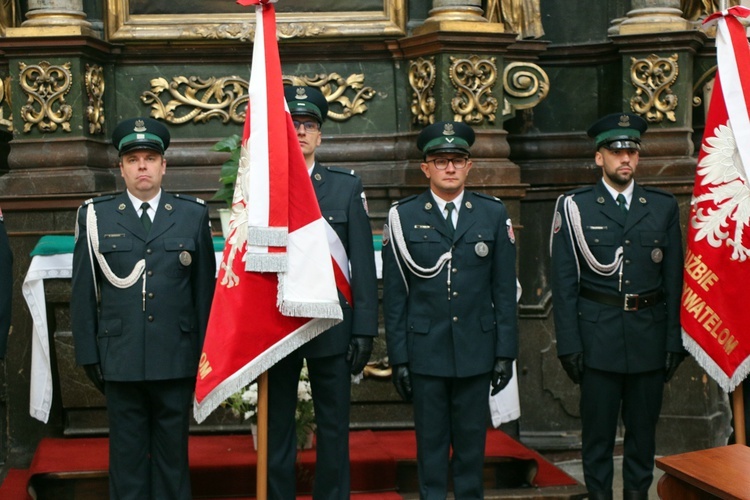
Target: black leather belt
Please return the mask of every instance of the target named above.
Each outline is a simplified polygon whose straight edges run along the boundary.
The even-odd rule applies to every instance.
[[[635,311],[653,306],[663,302],[665,297],[664,292],[660,290],[652,292],[640,294],[633,294],[615,295],[598,292],[594,290],[586,288],[582,288],[578,291],[580,296],[589,300],[603,304],[621,307],[626,311]]]

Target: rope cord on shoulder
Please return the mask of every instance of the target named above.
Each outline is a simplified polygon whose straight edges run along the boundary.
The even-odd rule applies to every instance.
[[[438,259],[435,265],[429,268],[424,268],[416,264],[411,256],[405,241],[401,224],[400,217],[396,206],[390,208],[388,217],[391,229],[391,234],[394,244],[394,253],[403,279],[408,291],[408,287],[405,276],[396,252],[396,245],[401,254],[405,265],[411,273],[418,277],[426,279],[434,277],[440,273],[445,265],[452,260],[452,251],[450,250],[441,255]]]
[[[571,233],[571,241],[575,241],[581,252],[582,256],[590,268],[599,275],[606,276],[610,276],[618,272],[622,275],[623,257],[623,246],[617,248],[613,262],[609,264],[603,264],[598,261],[591,251],[585,239],[581,222],[580,211],[572,196],[567,196],[564,200],[564,209],[565,215],[568,221],[568,229]]]
[[[96,213],[92,202],[88,207],[86,217],[87,236],[90,256],[93,254],[96,258],[98,262],[103,274],[110,283],[116,287],[123,289],[132,286],[143,275],[145,290],[145,276],[144,271],[146,266],[144,258],[138,261],[131,272],[127,277],[123,278],[116,276],[109,266],[106,260],[99,250],[99,238]]]

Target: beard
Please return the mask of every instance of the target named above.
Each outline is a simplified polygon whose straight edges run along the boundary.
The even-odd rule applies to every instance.
[[[613,185],[626,186],[630,183],[632,179],[633,174],[632,170],[626,173],[620,173],[616,172],[612,174],[604,170],[604,175],[610,180]]]

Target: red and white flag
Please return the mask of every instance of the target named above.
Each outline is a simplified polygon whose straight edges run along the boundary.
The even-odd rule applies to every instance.
[[[249,90],[249,100],[243,137],[242,151],[232,206],[232,214],[200,361],[195,394],[194,415],[200,423],[226,398],[252,381],[278,361],[305,343],[342,320],[326,229],[284,97],[281,67],[276,37],[275,0],[237,0],[241,5],[256,5],[256,27]]]
[[[750,277],[750,187],[747,180],[750,163],[750,49],[744,28],[737,18],[750,16],[750,8],[733,7],[708,17],[704,24],[717,24],[716,46],[718,65],[696,172],[696,177],[689,218],[683,292],[681,304],[681,321],[684,345],[711,377],[727,392],[732,392],[750,372],[750,309],[745,303]]]

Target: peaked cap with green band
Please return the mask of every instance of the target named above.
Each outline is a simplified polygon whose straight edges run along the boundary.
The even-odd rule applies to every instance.
[[[609,149],[640,149],[640,142],[641,134],[645,133],[648,127],[647,121],[637,115],[630,113],[612,113],[598,120],[588,129],[587,134],[596,140],[596,150],[603,146]]]
[[[417,140],[417,145],[425,157],[429,154],[444,152],[457,152],[469,155],[471,146],[475,140],[475,133],[471,127],[461,122],[448,121],[444,122],[439,122],[425,127],[420,133]]]
[[[170,143],[170,134],[166,126],[154,119],[145,117],[138,117],[125,120],[119,123],[114,130],[112,134],[112,143],[118,149],[120,156],[131,151],[138,150],[151,150],[163,155]]]
[[[320,90],[314,87],[304,86],[285,86],[284,91],[286,101],[292,116],[299,115],[306,115],[311,116],[317,120],[320,124],[324,121],[328,114],[328,103],[325,97]]]

